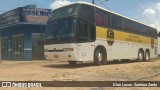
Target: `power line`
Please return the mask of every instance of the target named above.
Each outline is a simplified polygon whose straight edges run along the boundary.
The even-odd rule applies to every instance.
[[[106,0],[102,2],[103,1],[98,0],[99,4],[97,5],[101,4],[108,9],[111,10],[111,9],[103,3],[106,3],[104,2],[109,0]]]
[[[101,2],[96,5],[99,5],[109,0],[105,0]]]

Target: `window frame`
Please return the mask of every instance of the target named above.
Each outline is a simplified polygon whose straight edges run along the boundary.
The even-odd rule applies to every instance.
[[[77,36],[76,34],[77,38],[77,41],[82,43],[85,42],[94,42],[96,39],[96,29],[94,24],[90,23],[86,20],[82,18],[79,18],[77,22]],[[81,21],[85,24],[87,25],[87,40],[81,41],[78,40],[79,36],[78,33],[79,35],[79,22]],[[91,30],[90,26],[92,26],[94,29]],[[93,35],[93,40],[92,38],[91,34],[92,35]],[[93,32],[94,32],[95,33],[93,33]]]
[[[122,18],[122,28],[123,32],[133,33],[133,28],[132,21],[128,19],[124,18]],[[128,28],[127,22],[128,24],[128,21],[130,26]],[[123,22],[127,21],[126,22],[126,23]],[[127,24],[126,25],[126,26],[123,25]],[[124,29],[124,27],[125,27],[125,28]]]
[[[122,19],[124,18],[118,15],[112,13],[110,14],[110,27],[119,31],[122,31]],[[118,19],[119,18],[120,21],[120,24],[119,25],[117,25],[117,22],[119,22],[119,21],[117,21]],[[114,24],[113,24],[113,20],[115,24],[115,21],[116,21],[116,24],[115,25],[117,25],[116,27],[115,26],[113,26]],[[117,17],[115,18],[115,17]],[[118,27],[117,26],[118,26]],[[119,27],[120,26],[120,27]]]
[[[96,21],[95,22],[97,26],[108,27],[110,27],[110,13],[108,12],[102,11],[104,10],[96,9],[95,14]],[[98,17],[97,19],[97,15],[101,16],[101,23],[99,23],[101,24],[97,23]]]
[[[90,22],[95,23],[95,7],[84,4],[81,4],[79,10],[78,16]],[[88,14],[91,14],[87,16],[91,16],[93,16],[89,19],[88,17],[87,18],[84,16],[82,15],[86,15],[81,12],[85,10],[88,8],[82,9],[85,7],[89,7],[91,9],[87,11],[92,11],[90,10],[93,9],[93,11]],[[88,13],[89,12],[87,12],[87,13]]]

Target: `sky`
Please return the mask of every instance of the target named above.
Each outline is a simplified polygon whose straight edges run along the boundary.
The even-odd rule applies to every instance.
[[[107,0],[95,0],[95,4],[101,7],[108,9],[112,11],[120,14],[130,18],[146,24],[156,28],[160,31],[160,0]],[[18,7],[22,7],[26,5],[32,4],[33,5],[37,5],[38,8],[45,8],[49,9],[54,8],[58,6],[59,1],[60,1],[60,3],[63,1],[68,4],[73,2],[82,1],[91,3],[93,1],[91,0],[4,0],[0,0],[0,14]],[[101,3],[102,1],[103,3],[103,4]],[[61,4],[59,4],[60,6]]]

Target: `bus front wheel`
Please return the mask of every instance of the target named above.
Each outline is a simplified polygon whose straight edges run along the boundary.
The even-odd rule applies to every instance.
[[[95,51],[94,58],[94,64],[98,66],[98,65],[103,64],[107,63],[106,62],[104,54],[102,51],[103,50],[98,49]]]
[[[69,61],[69,64],[72,66],[76,65],[78,63],[75,61]]]

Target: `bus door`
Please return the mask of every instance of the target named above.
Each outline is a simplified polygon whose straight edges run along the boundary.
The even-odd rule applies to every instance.
[[[94,48],[92,44],[93,44],[93,42],[95,39],[95,29],[94,25],[93,25],[82,20],[79,20],[78,23],[78,28],[77,26],[78,30],[78,36],[77,34],[78,38],[77,36],[78,40],[78,49],[79,53],[78,57],[79,55],[79,60],[83,60],[81,61],[88,60],[86,61],[90,60],[93,60],[92,55],[93,57],[93,52]]]

